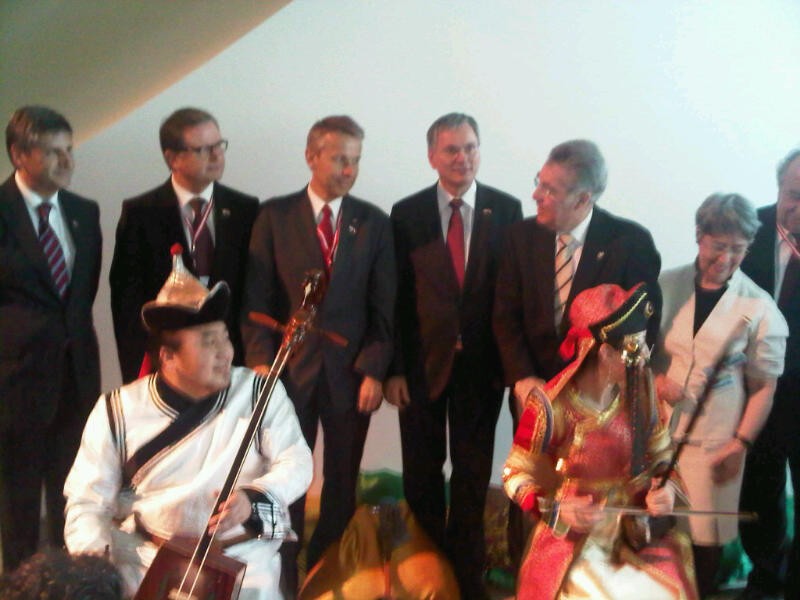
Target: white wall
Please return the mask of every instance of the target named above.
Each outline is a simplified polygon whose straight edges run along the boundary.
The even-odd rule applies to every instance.
[[[527,216],[533,213],[532,180],[553,144],[575,137],[590,137],[601,146],[610,168],[609,186],[600,203],[616,213],[640,221],[652,231],[667,268],[694,258],[693,212],[711,191],[739,191],[759,205],[775,201],[774,163],[800,139],[798,92],[800,88],[800,2],[772,0],[727,2],[686,0],[626,2],[575,0],[402,0],[296,0],[201,68],[77,149],[78,166],[73,189],[100,201],[105,238],[103,279],[95,310],[103,347],[104,388],[117,385],[119,377],[110,319],[107,273],[121,200],[157,185],[168,175],[158,152],[157,129],[163,117],[184,104],[206,107],[217,116],[230,145],[224,182],[263,198],[300,189],[308,179],[303,153],[306,131],[315,120],[328,114],[349,113],[367,130],[361,173],[353,192],[389,210],[394,201],[435,181],[427,162],[424,135],[429,124],[441,114],[455,110],[474,114],[482,129],[482,165],[479,179],[522,198]],[[374,418],[364,461],[365,468],[401,468],[395,410],[384,406]],[[495,481],[511,440],[510,421],[503,409],[495,455]]]

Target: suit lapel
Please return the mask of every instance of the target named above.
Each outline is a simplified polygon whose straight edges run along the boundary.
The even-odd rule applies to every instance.
[[[775,260],[776,230],[776,206],[772,205],[768,208],[759,210],[759,217],[763,223],[758,231],[748,254],[742,264],[742,270],[773,297],[775,292]]]
[[[347,276],[351,262],[353,258],[354,244],[363,220],[361,212],[350,196],[344,196],[341,203],[338,220],[338,245],[335,252],[331,275],[331,283]],[[323,254],[319,249],[320,257]]]
[[[572,284],[567,302],[567,308],[575,295],[592,286],[606,259],[605,252],[610,240],[609,228],[605,226],[605,215],[602,210],[595,207],[588,229],[580,260]]]
[[[232,221],[235,217],[232,203],[230,197],[220,185],[215,182],[213,194],[214,205],[213,209],[214,223],[214,255],[211,268],[211,281],[218,281],[222,275],[220,271],[223,265],[229,264],[228,251],[232,245],[228,243]],[[237,260],[234,256],[232,260]]]
[[[311,203],[306,189],[297,194],[290,207],[286,226],[294,229],[293,239],[297,242],[297,247],[290,250],[300,252],[299,263],[310,265],[314,268],[325,269],[325,262],[316,232],[316,224]],[[289,252],[290,249],[283,249]]]
[[[85,220],[86,215],[80,210],[77,201],[61,190],[59,199],[63,213],[63,219],[71,237],[74,249],[74,257],[72,271],[70,277],[70,287],[83,287],[83,283],[86,279],[88,274],[87,270],[92,261],[84,254],[89,250],[83,242],[85,228],[91,225]]]
[[[473,286],[489,255],[489,243],[491,238],[493,226],[493,210],[494,206],[491,198],[487,197],[483,188],[480,184],[476,184],[476,199],[473,214],[472,229],[465,274],[464,285],[465,290]]]
[[[532,225],[534,232],[530,237],[531,243],[528,254],[532,263],[532,272],[536,273],[541,284],[536,286],[539,296],[540,307],[543,312],[543,321],[554,327],[555,323],[555,281],[555,234],[539,225],[534,221]]]
[[[5,214],[5,218],[8,223],[10,232],[17,238],[21,249],[36,270],[42,282],[55,299],[60,300],[53,281],[51,272],[29,214],[24,199],[15,182],[12,175],[5,185],[6,197],[1,207]]]
[[[157,191],[156,198],[157,211],[164,228],[165,240],[173,240],[168,244],[180,243],[183,248],[183,258],[185,265],[194,273],[195,267],[191,252],[191,245],[184,229],[183,220],[179,202],[169,178],[162,187]]]

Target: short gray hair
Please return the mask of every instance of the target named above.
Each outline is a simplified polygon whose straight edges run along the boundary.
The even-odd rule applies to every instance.
[[[800,147],[796,147],[787,154],[779,163],[777,167],[777,181],[779,188],[783,183],[784,178],[790,164],[800,156]]]
[[[438,137],[440,131],[445,130],[454,129],[459,127],[464,124],[468,124],[473,130],[478,140],[478,144],[480,144],[480,136],[478,126],[476,120],[471,116],[463,113],[453,112],[442,116],[435,120],[429,128],[427,132],[427,141],[428,149],[431,150],[436,144]]]
[[[335,115],[326,117],[316,122],[309,131],[307,138],[307,149],[315,153],[320,151],[322,139],[327,133],[337,133],[350,136],[362,141],[365,135],[363,128],[356,123],[350,116],[344,115]]]
[[[760,225],[756,212],[751,203],[741,195],[733,193],[716,193],[711,195],[701,204],[696,213],[695,221],[698,232],[702,234],[714,235],[721,234],[741,234],[748,242],[752,242]]]
[[[599,197],[606,188],[607,172],[605,161],[599,149],[595,143],[588,140],[578,139],[564,142],[554,147],[549,154],[547,161],[561,165],[570,169],[576,174],[578,187],[590,190],[595,199]]]

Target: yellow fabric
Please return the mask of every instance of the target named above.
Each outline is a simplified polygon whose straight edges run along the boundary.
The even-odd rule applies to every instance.
[[[307,577],[299,594],[300,600],[372,600],[386,597],[386,578],[380,537],[378,512],[368,505],[362,505],[357,510],[339,542],[330,547]],[[447,560],[420,528],[405,503],[398,503],[403,530],[398,544],[392,547],[388,566],[389,584],[389,597],[399,600],[451,600],[459,597],[456,579]]]

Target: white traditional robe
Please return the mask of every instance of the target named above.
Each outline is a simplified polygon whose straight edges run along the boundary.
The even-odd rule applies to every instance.
[[[66,515],[65,540],[70,553],[111,551],[111,557],[123,575],[128,595],[136,591],[158,548],[136,532],[136,521],[152,534],[168,539],[176,534],[201,535],[216,501],[214,493],[222,487],[249,422],[263,380],[247,368],[233,367],[230,386],[221,392],[215,405],[197,428],[140,467],[129,486],[123,486],[123,464],[144,444],[153,438],[179,415],[159,396],[154,376],[144,377],[109,394],[109,403],[102,396],[88,418],[80,448],[65,485]],[[293,406],[282,385],[278,382],[236,485],[266,494],[279,505],[279,528],[289,529],[288,505],[306,492],[313,474],[312,455],[303,437]],[[279,540],[262,537],[230,546],[224,553],[248,564],[239,600],[271,600],[281,597],[278,587],[280,571]],[[222,538],[245,533],[240,525]],[[113,407],[109,418],[107,406]]]
[[[727,288],[698,331],[694,336],[695,286],[696,269],[693,263],[664,273],[658,279],[664,298],[659,349],[654,356],[654,369],[683,386],[685,400],[672,408],[671,425],[675,439],[683,436],[698,399],[703,393],[716,363],[722,359],[723,364],[678,463],[693,509],[737,511],[743,470],[732,480],[723,485],[713,484],[711,464],[714,453],[731,440],[738,426],[747,401],[746,379],[777,378],[783,371],[787,324],[771,297],[739,270],[731,276]],[[694,517],[689,520],[693,542],[697,544],[722,544],[736,537],[739,524],[735,518]]]

